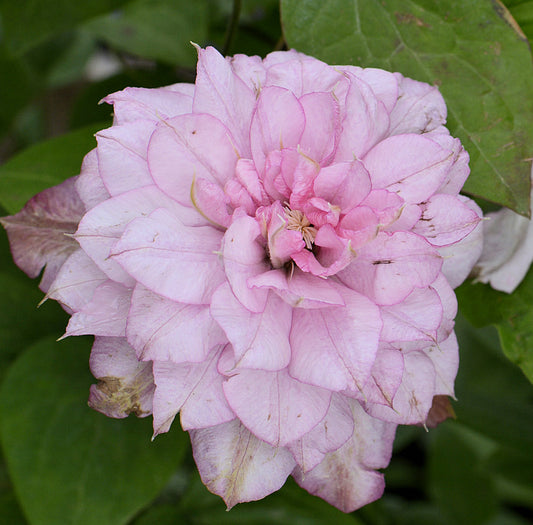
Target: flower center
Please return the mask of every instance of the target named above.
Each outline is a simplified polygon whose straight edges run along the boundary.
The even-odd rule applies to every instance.
[[[298,210],[292,210],[285,206],[285,210],[287,218],[287,229],[298,231],[301,233],[307,249],[311,250],[317,233],[316,229],[310,222],[304,214]]]

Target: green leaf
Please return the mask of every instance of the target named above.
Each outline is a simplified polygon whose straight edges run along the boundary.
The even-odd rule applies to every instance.
[[[194,2],[187,0],[135,0],[119,12],[104,16],[91,21],[83,27],[93,35],[103,40],[111,47],[146,58],[158,60],[174,65],[191,66],[196,65],[196,52],[190,42],[204,43],[207,35],[209,6],[207,0],[198,0]]]
[[[182,499],[176,502],[157,505],[149,509],[133,522],[133,525],[173,525],[179,523],[188,523],[194,525],[210,525],[214,523],[218,525],[328,525],[332,523],[338,525],[361,525],[361,521],[352,514],[345,514],[324,501],[311,495],[302,489],[291,479],[277,492],[260,501],[241,504],[233,508],[228,512],[224,503],[219,497],[209,493],[202,483],[196,471],[188,479],[188,490]]]
[[[58,343],[51,339],[43,339],[28,349],[10,368],[0,392],[1,438],[12,480],[25,513],[33,525],[115,525],[124,524],[157,496],[179,464],[187,447],[186,435],[175,426],[171,434],[160,436],[151,444],[151,419],[138,420],[132,417],[122,420],[113,420],[91,410],[87,406],[89,385],[94,382],[87,369],[89,339],[74,338]]]
[[[37,288],[37,281],[32,281],[19,270],[15,266],[11,258],[6,234],[0,231],[0,289],[2,293],[0,297],[0,381],[4,376],[10,363],[16,356],[23,349],[45,335],[53,335],[57,338],[63,334],[67,321],[67,315],[55,301],[48,301],[38,309],[38,304],[43,298],[43,293]]]
[[[48,37],[69,29],[88,19],[116,9],[129,0],[96,0],[75,2],[71,0],[23,0],[19,1],[7,0],[0,0],[0,12],[4,21],[10,21],[4,24],[5,38],[11,51],[17,54],[22,53],[40,43]]]
[[[497,512],[497,507],[495,493],[491,481],[481,469],[477,451],[462,435],[459,428],[454,423],[441,425],[434,433],[434,439],[431,439],[429,465],[429,490],[442,514],[450,518],[456,525],[481,525]]]
[[[53,186],[72,176],[79,174],[83,156],[96,146],[94,137],[94,133],[110,124],[105,122],[86,127],[32,146],[18,154],[0,167],[0,204],[11,213],[17,213],[32,196],[46,188]]]
[[[430,0],[371,0],[347,2],[343,0],[282,0],[282,21],[288,45],[330,63],[354,64],[365,67],[377,67],[400,72],[407,76],[439,86],[448,106],[448,125],[453,136],[459,136],[470,155],[471,174],[465,186],[465,191],[493,202],[502,204],[524,215],[529,213],[529,176],[533,139],[533,70],[528,42],[510,23],[507,10],[498,1],[474,0],[445,0],[437,2]]]
[[[512,15],[518,24],[530,41],[533,40],[533,0],[527,0],[518,3],[506,1],[504,2],[508,7]]]
[[[511,294],[495,291],[487,285],[466,283],[457,290],[460,307],[464,314],[476,325],[481,326],[489,324],[495,324],[498,330],[502,347],[507,357],[514,363],[520,367],[528,379],[533,383],[533,267],[528,273],[518,288]]]

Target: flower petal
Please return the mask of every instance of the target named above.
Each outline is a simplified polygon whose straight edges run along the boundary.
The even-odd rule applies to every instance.
[[[198,48],[198,60],[193,107],[193,113],[206,113],[214,116],[230,130],[236,141],[235,145],[241,156],[249,156],[250,151],[248,131],[250,124],[250,120],[256,100],[255,94],[232,69],[230,63],[211,46],[204,49]]]
[[[392,234],[380,233],[373,242],[368,244],[360,249],[358,256],[348,267],[340,272],[338,276],[347,286],[365,295],[380,305],[389,305],[399,303],[416,288],[422,288],[432,283],[438,277],[442,262],[439,253],[423,238],[408,232],[397,232]]]
[[[363,162],[371,177],[374,189],[383,188],[396,192],[407,202],[420,203],[432,196],[444,181],[453,163],[453,153],[431,140],[422,136],[414,134],[406,134],[386,138],[374,146],[363,158]]]
[[[271,446],[258,439],[243,426],[240,421],[236,420],[209,428],[190,431],[194,457],[203,482],[210,491],[222,497],[229,509],[238,503],[260,499],[277,490],[282,486],[296,464],[289,450]]]
[[[332,396],[329,410],[321,422],[315,427],[301,438],[289,444],[287,447],[292,453],[299,466],[304,473],[312,469],[322,461],[327,453],[337,450],[352,436],[354,429],[354,424],[352,412],[349,404],[345,397],[335,392]]]
[[[336,391],[347,389],[360,390],[368,379],[376,354],[382,323],[379,310],[369,299],[355,292],[339,288],[339,292],[346,303],[345,307],[317,309],[296,309],[293,313],[293,323],[290,336],[292,359],[289,369],[292,376],[304,382]]]
[[[131,300],[131,304],[128,316],[126,335],[130,344],[137,350],[137,355],[140,360],[171,361],[175,363],[190,362],[198,362],[204,360],[215,345],[225,343],[226,339],[222,331],[210,315],[208,306],[187,304],[173,301],[154,293],[138,283],[135,288]]]
[[[155,293],[176,301],[195,304],[208,304],[213,292],[224,279],[224,274],[216,253],[220,248],[222,233],[209,226],[189,227],[164,207],[153,211],[149,216],[136,219],[129,224],[119,241],[114,245],[111,255],[133,278]]]
[[[396,426],[380,421],[365,414],[357,404],[353,402],[354,420],[355,424],[353,436],[339,450],[329,453],[319,465],[312,470],[304,473],[300,468],[296,468],[293,475],[298,484],[312,494],[321,497],[344,512],[351,512],[381,497],[384,489],[384,480],[382,474],[373,470],[386,467],[390,459],[395,430]]]
[[[97,385],[92,385],[90,391],[89,406],[98,411],[115,418],[125,418],[132,412],[139,417],[144,417],[151,414],[154,389],[151,363],[142,363],[137,360],[134,349],[129,346],[123,337],[96,337],[91,351],[90,362],[91,373],[100,381]]]
[[[184,363],[178,364],[167,361],[155,361],[153,365],[154,380],[156,385],[153,403],[154,423],[154,436],[168,431],[176,414],[181,411],[181,426],[186,430],[209,427],[233,420],[235,416],[227,404],[222,389],[223,378],[217,371],[217,361],[223,346],[213,348],[210,356],[204,361],[199,363]]]
[[[213,295],[210,312],[215,321],[221,326],[233,347],[235,353],[236,367],[269,370],[273,371],[280,370],[288,365],[290,357],[289,335],[292,317],[292,307],[272,292],[268,297],[263,311],[256,313],[250,311],[243,306],[233,294],[229,285],[224,282]]]
[[[80,199],[75,188],[75,178],[71,178],[58,185],[43,191],[29,200],[22,210],[15,215],[4,217],[0,220],[7,232],[14,261],[29,277],[36,278],[45,266],[45,271],[40,286],[42,291],[47,292],[62,265],[69,255],[77,249],[76,243],[71,237],[65,234],[73,234],[85,210],[84,204]]]
[[[205,114],[188,114],[175,117],[160,123],[151,136],[148,148],[148,164],[150,172],[157,186],[182,205],[191,206],[190,193],[194,178],[203,178],[222,187],[233,176],[238,157],[233,138],[227,128],[213,116]]]
[[[293,93],[285,89],[277,87],[266,87],[261,90],[252,119],[250,131],[250,136],[252,156],[258,173],[263,174],[266,156],[270,152],[284,148],[296,148],[300,141],[305,127],[305,114],[302,106]]]
[[[331,393],[327,390],[303,383],[291,377],[286,370],[274,372],[262,370],[251,370],[241,369],[236,371],[235,375],[231,375],[223,385],[225,395],[232,409],[243,424],[257,437],[275,447],[283,446],[301,437],[317,425],[323,418],[329,408]]]

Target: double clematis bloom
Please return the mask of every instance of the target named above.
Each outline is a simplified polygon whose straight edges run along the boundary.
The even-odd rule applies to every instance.
[[[204,484],[231,505],[260,498],[280,488],[290,474],[304,489],[349,512],[382,496],[384,479],[378,470],[388,465],[397,424],[425,424],[435,396],[452,396],[459,354],[453,329],[457,306],[453,289],[465,279],[481,252],[480,208],[459,193],[469,172],[468,155],[444,126],[447,110],[437,88],[381,70],[327,64],[294,51],[272,53],[264,59],[239,55],[225,59],[212,48],[200,49],[196,82],[157,89],[128,88],[104,99],[114,106],[114,126],[97,134],[98,147],[86,156],[80,176],[34,198],[25,212],[4,220],[14,249],[33,243],[32,275],[49,262],[42,288],[72,314],[65,335],[95,334],[90,367],[100,383],[92,387],[89,405],[113,417],[153,414],[155,435],[167,431],[179,412],[182,427],[190,433],[194,454]],[[73,234],[44,256],[38,248],[42,242],[28,224],[27,215],[41,202],[52,217],[79,196],[67,221]]]

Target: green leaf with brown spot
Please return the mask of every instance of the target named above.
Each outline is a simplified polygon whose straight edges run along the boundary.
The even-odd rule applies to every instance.
[[[473,0],[466,2],[459,0],[350,0],[281,0],[282,18],[285,37],[288,45],[332,64],[351,64],[367,67],[377,67],[400,72],[406,76],[439,86],[448,106],[448,125],[452,134],[460,138],[470,155],[471,174],[465,186],[465,192],[508,207],[526,216],[529,212],[530,160],[533,155],[533,76],[532,58],[527,40],[517,29],[505,8],[499,1]]]

